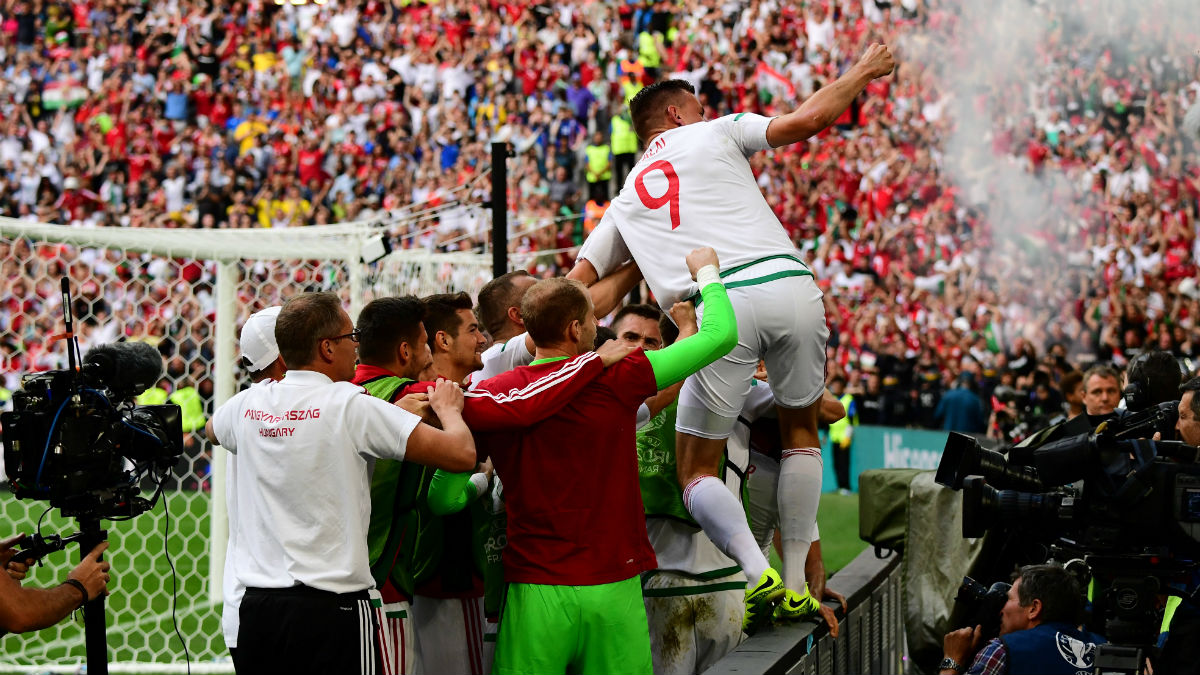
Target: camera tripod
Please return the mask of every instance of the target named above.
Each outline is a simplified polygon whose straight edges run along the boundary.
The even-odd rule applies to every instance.
[[[95,675],[108,675],[108,660],[105,605],[106,601],[106,593],[100,593],[97,597],[87,602],[84,607],[85,645],[88,673]],[[80,519],[80,533],[79,546],[81,559],[106,539],[107,532],[102,529],[99,518]]]
[[[106,539],[107,532],[101,528],[100,519],[95,516],[77,516],[81,531],[67,537],[34,535],[31,545],[15,554],[12,559],[22,561],[32,559],[36,561],[48,554],[65,549],[70,542],[78,542],[80,551],[80,560]],[[94,675],[108,675],[107,644],[105,606],[106,594],[102,593],[95,598],[85,603],[83,607],[87,664],[87,673]]]

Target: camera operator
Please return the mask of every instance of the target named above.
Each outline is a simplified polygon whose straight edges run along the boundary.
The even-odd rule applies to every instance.
[[[1161,351],[1144,351],[1130,361],[1126,374],[1128,383],[1124,391],[1120,388],[1120,374],[1111,367],[1103,365],[1092,366],[1083,376],[1083,398],[1084,414],[1073,417],[1067,421],[1043,429],[1021,442],[1010,451],[1010,458],[1022,464],[1031,464],[1033,451],[1047,443],[1088,433],[1107,420],[1120,419],[1130,412],[1137,412],[1166,401],[1174,400],[1179,384],[1180,377],[1178,363],[1170,353]],[[1123,395],[1125,399],[1126,409],[1117,410]]]
[[[14,548],[25,536],[19,535],[0,543],[0,566],[4,567],[7,574],[0,574],[0,631],[18,633],[39,630],[55,624],[89,601],[105,593],[110,577],[110,562],[97,560],[108,547],[107,541],[98,545],[69,573],[66,581],[56,587],[48,589],[23,588],[20,583],[26,575],[29,561],[17,561],[12,559],[17,552]]]
[[[1179,602],[1177,597],[1168,606],[1174,605],[1165,642],[1159,659],[1155,661],[1155,667],[1163,672],[1176,673],[1196,673],[1200,668],[1200,611],[1189,602]],[[1176,430],[1180,440],[1189,445],[1200,446],[1200,377],[1193,377],[1181,386],[1182,395],[1179,402]]]
[[[1092,671],[1097,644],[1105,642],[1103,638],[1077,628],[1084,598],[1075,578],[1060,566],[1042,564],[1023,567],[1008,594],[1008,600],[1001,612],[1000,637],[992,639],[980,650],[980,626],[953,631],[944,637],[944,657],[939,667],[940,675],[1000,675],[1006,673],[1013,675],[1073,675],[1081,670]]]
[[[1176,429],[1180,440],[1189,445],[1200,446],[1200,398],[1197,394],[1200,390],[1200,377],[1193,377],[1181,386],[1182,395],[1179,402]]]
[[[1121,401],[1120,374],[1110,366],[1098,365],[1091,368],[1085,373],[1084,382],[1084,396],[1083,401],[1086,413],[1093,428],[1110,415],[1114,413]]]

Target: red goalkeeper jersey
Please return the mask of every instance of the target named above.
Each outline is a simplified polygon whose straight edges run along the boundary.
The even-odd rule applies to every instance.
[[[555,414],[523,431],[488,433],[477,446],[488,450],[503,484],[508,521],[507,544],[504,557],[505,581],[563,585],[597,585],[626,579],[656,567],[655,555],[648,541],[639,484],[635,437],[636,411],[643,401],[658,391],[652,366],[640,350],[607,369]],[[495,394],[521,388],[571,362],[560,360],[518,368],[480,383],[478,389]]]

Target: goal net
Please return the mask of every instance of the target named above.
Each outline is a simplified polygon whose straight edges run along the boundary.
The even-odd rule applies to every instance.
[[[233,672],[220,630],[221,582],[227,532],[224,510],[224,451],[214,452],[195,423],[245,384],[238,360],[237,334],[248,315],[305,291],[337,292],[354,318],[363,304],[377,297],[459,291],[475,294],[491,277],[491,254],[397,250],[372,263],[362,263],[363,248],[386,231],[377,222],[281,229],[234,230],[81,228],[0,219],[0,409],[6,409],[23,373],[67,367],[65,349],[48,338],[64,330],[59,280],[66,275],[71,281],[73,315],[81,350],[122,339],[144,341],[158,348],[165,360],[162,388],[170,401],[193,406],[201,416],[185,416],[185,454],[177,469],[177,477],[155,509],[130,521],[106,523],[113,573],[106,613],[110,668],[114,672],[183,672],[186,655],[174,628],[177,624],[195,672]],[[0,644],[0,672],[74,671],[86,661],[82,621],[68,620],[41,631],[4,637]],[[77,531],[77,523],[47,510],[48,502],[16,500],[5,486],[0,493],[7,524],[0,537],[37,531],[64,535]],[[76,546],[52,555],[24,583],[43,588],[61,583],[80,556]]]

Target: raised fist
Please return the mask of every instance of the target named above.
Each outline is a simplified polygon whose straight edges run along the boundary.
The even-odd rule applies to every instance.
[[[859,65],[866,69],[873,79],[885,76],[891,73],[895,66],[895,61],[887,46],[879,43],[873,43],[868,48],[860,60]]]

